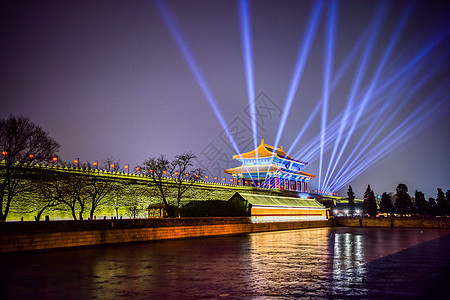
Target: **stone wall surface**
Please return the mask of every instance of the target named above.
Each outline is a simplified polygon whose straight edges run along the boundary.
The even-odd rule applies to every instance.
[[[341,226],[339,227],[411,227],[434,228],[450,228],[450,218],[339,218],[321,221],[281,222],[252,223],[248,217],[231,217],[229,218],[185,218],[163,219],[121,220],[71,221],[27,222],[12,222],[0,223],[0,253],[51,249],[137,242],[145,242],[159,240],[211,236],[242,234],[256,232],[263,232],[309,228]]]
[[[73,230],[77,226],[56,224],[46,229],[44,224],[37,230],[26,232],[22,231],[5,233],[5,229],[0,230],[0,252],[13,252],[39,250],[73,247],[92,246],[97,245],[153,241],[158,240],[196,237],[241,234],[255,232],[259,232],[300,229],[305,228],[328,227],[333,226],[333,220],[317,221],[289,222],[251,223],[248,218],[203,218],[185,219],[181,218],[143,222],[139,223],[147,227],[138,227],[132,226],[130,220],[110,220],[96,225],[103,229],[95,229],[95,224],[78,224],[86,230]],[[57,231],[61,226],[71,230]],[[49,223],[59,223],[57,222],[45,222]],[[150,226],[153,222],[155,226]]]
[[[335,219],[335,225],[341,227],[408,227],[415,228],[413,227],[422,228],[450,228],[450,218],[401,218],[397,217],[387,218],[383,217],[361,218],[344,218],[340,217]]]

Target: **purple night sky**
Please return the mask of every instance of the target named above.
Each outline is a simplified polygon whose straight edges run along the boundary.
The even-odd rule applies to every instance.
[[[0,117],[25,116],[48,132],[61,146],[60,157],[68,162],[78,157],[82,162],[115,158],[123,165],[135,166],[147,158],[161,154],[171,157],[185,151],[195,152],[212,175],[224,176],[216,167],[235,167],[237,162],[224,162],[235,154],[204,94],[154,2],[148,1],[43,1],[11,1],[2,7],[1,18],[0,94],[1,104]],[[354,149],[364,147],[359,142],[362,136],[371,141],[364,153],[378,149],[379,158],[338,189],[339,194],[345,194],[349,183],[360,199],[369,183],[377,194],[394,191],[398,183],[405,183],[413,196],[416,189],[424,192],[426,197],[436,197],[436,188],[450,189],[450,98],[450,1],[339,1],[337,7],[331,81],[337,81],[330,93],[326,135],[331,136],[330,124],[344,112],[356,82],[361,79],[356,91],[358,96],[348,106],[358,108],[384,56],[385,61],[367,104],[338,163],[335,174]],[[227,124],[232,128],[247,129],[237,141],[243,153],[253,149],[250,118],[247,114],[249,105],[238,6],[237,1],[166,1],[167,5],[175,19]],[[250,1],[251,36],[255,94],[258,114],[258,144],[263,137],[267,144],[274,144],[299,53],[302,48],[306,29],[317,1],[270,1]],[[289,149],[323,95],[327,23],[330,1],[325,1],[320,13],[317,26],[280,142],[285,150]],[[315,155],[308,156],[302,149],[321,133],[321,107],[290,154],[303,153],[309,162],[306,172],[319,175],[319,148],[314,146]],[[335,143],[334,139],[324,151],[322,172],[324,177]],[[402,138],[385,148],[376,147],[393,132]],[[403,17],[404,23],[389,54],[385,55],[393,36]],[[369,52],[367,64],[358,77],[362,61]],[[316,189],[319,179],[312,179],[309,188]],[[273,110],[263,110],[261,102],[268,103]],[[347,122],[352,123],[357,113],[351,112]],[[380,87],[390,80],[394,80],[386,89]],[[348,126],[339,145],[343,145]],[[348,61],[339,78],[337,74]],[[380,30],[374,34],[377,24]]]

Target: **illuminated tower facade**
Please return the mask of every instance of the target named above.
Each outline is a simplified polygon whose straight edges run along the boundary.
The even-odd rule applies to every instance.
[[[296,159],[286,154],[281,146],[274,151],[274,147],[266,144],[262,140],[260,145],[255,149],[249,152],[235,155],[232,157],[243,164],[238,167],[225,170],[224,172],[233,176],[234,184],[284,190],[290,190],[302,192],[308,192],[308,181],[316,176],[302,171],[303,167],[308,163]]]

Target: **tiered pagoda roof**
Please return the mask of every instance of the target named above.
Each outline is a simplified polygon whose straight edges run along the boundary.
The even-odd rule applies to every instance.
[[[241,154],[234,155],[233,158],[238,160],[243,159],[267,158],[269,157],[276,156],[281,159],[285,159],[301,163],[302,164],[306,166],[307,162],[303,162],[292,157],[286,154],[281,145],[280,144],[280,148],[276,148],[274,152],[274,147],[266,144],[264,143],[264,139],[262,139],[261,144],[255,149],[251,151]]]
[[[233,158],[241,161],[243,165],[225,170],[225,173],[232,174],[264,173],[276,173],[282,171],[284,175],[293,176],[302,176],[311,178],[315,178],[315,175],[304,172],[299,169],[308,163],[296,159],[286,154],[282,147],[273,149],[275,147],[265,144],[263,139],[260,145],[255,149],[245,153],[234,155]],[[293,168],[288,165],[292,164],[296,164],[297,168]],[[249,160],[255,161],[251,164],[247,163]],[[281,161],[283,164],[279,165]]]

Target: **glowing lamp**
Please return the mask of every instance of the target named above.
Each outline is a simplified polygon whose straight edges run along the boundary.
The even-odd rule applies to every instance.
[[[208,179],[208,176],[205,176],[205,179]]]
[[[56,162],[58,159],[57,157],[53,157],[52,160]]]
[[[98,164],[97,160],[96,162],[95,160],[93,163],[94,166],[97,166]]]
[[[196,174],[196,178],[200,177],[198,176],[200,175]]]
[[[225,178],[222,178],[223,181],[225,181]]]
[[[29,157],[31,159],[35,156],[32,154],[30,154]]]
[[[163,173],[164,174],[167,172],[164,170]]]
[[[75,164],[78,164],[79,162],[76,158],[74,161]]]
[[[7,151],[2,151],[2,155],[5,156],[7,155]]]
[[[217,177],[214,177],[214,180],[217,180]]]
[[[234,181],[232,180],[234,179],[230,179],[230,182]]]
[[[110,166],[113,170],[115,166],[116,165],[112,164]]]
[[[155,170],[151,169],[150,168],[150,172],[153,172]]]
[[[140,169],[140,167],[136,167],[136,171],[139,171]]]
[[[187,173],[185,174],[186,178],[189,174]]]
[[[174,175],[178,175],[178,172],[175,172]]]
[[[125,169],[128,169],[130,167],[127,165],[125,165]]]

